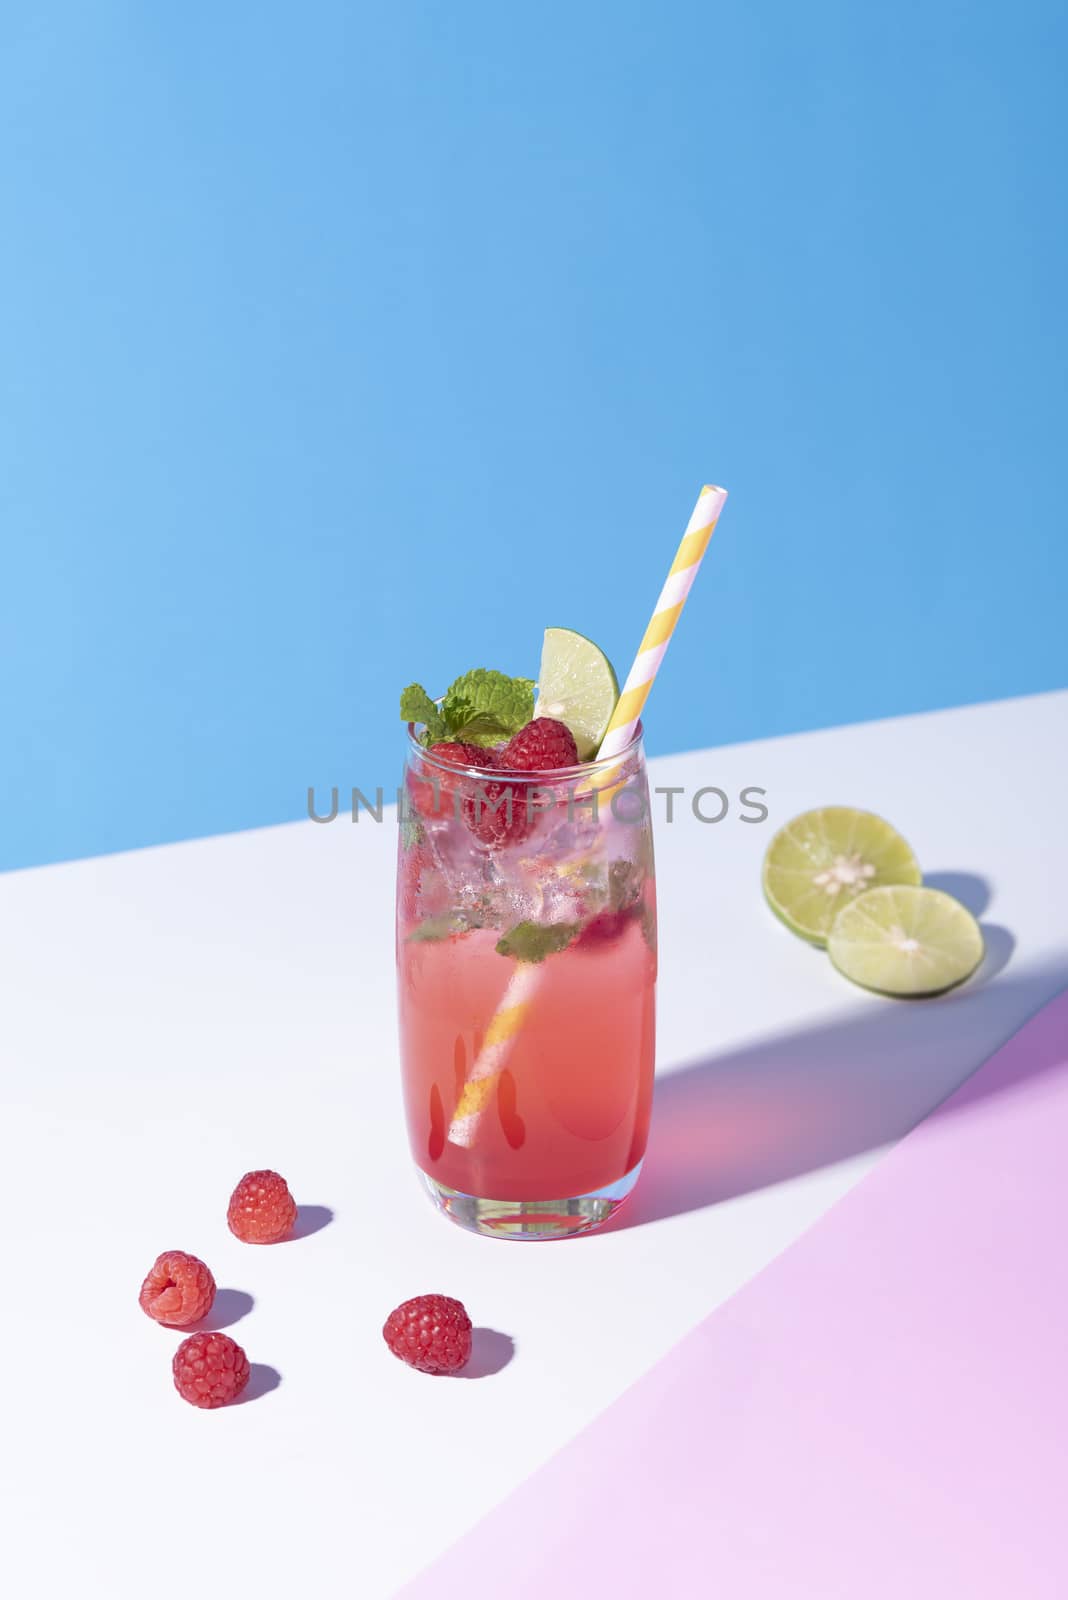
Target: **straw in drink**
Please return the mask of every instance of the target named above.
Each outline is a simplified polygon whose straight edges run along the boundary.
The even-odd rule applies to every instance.
[[[654,1045],[655,901],[645,768],[637,731],[641,712],[726,496],[708,487],[698,501],[632,666],[593,760],[582,763],[568,727],[568,697],[579,738],[592,737],[600,652],[572,634],[573,660],[538,707],[560,715],[535,717],[530,683],[468,673],[439,702],[407,690],[402,709],[426,725],[410,745],[408,787],[414,816],[402,834],[398,906],[398,962],[405,1097],[413,1155],[436,1204],[455,1219],[482,1232],[521,1238],[556,1237],[602,1223],[630,1191],[644,1152],[651,1101]],[[591,806],[622,785],[633,791],[638,806]],[[438,778],[440,809],[427,804],[430,776]],[[511,790],[512,819],[502,817],[505,790]]]

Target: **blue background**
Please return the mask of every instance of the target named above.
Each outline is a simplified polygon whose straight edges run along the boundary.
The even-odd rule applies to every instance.
[[[0,395],[2,867],[16,866],[302,816],[307,785],[391,782],[400,756],[397,690],[414,677],[435,689],[476,663],[532,674],[545,622],[576,626],[600,640],[624,670],[701,482],[725,482],[732,496],[649,710],[650,747],[666,751],[1065,685],[1063,457],[1065,402],[1064,7],[1058,4],[553,3],[32,5],[0,10]]]

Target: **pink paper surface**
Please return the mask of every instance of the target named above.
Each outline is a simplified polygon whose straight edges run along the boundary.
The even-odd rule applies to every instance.
[[[1068,1494],[1068,990],[1037,1015],[815,1227],[702,1324],[599,1418],[404,1592],[406,1600],[569,1600],[582,1596],[722,1597],[726,1600],[994,1600],[1064,1600],[1068,1593],[1065,1505]]]

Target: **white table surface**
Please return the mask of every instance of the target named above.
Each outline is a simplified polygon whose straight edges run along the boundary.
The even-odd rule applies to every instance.
[[[391,925],[395,827],[296,824],[0,877],[0,1165],[3,1173],[2,1550],[9,1592],[17,1596],[132,1595],[390,1596],[857,1182],[877,1158],[1068,980],[1068,934],[1064,914],[1067,692],[665,758],[653,764],[654,783],[766,788],[771,821],[703,826],[687,816],[657,830],[662,952],[657,1110],[646,1172],[626,1224],[587,1240],[528,1247],[470,1237],[434,1215],[410,1172],[397,1082]],[[859,992],[777,924],[761,902],[758,865],[774,826],[814,803],[860,803],[885,814],[908,836],[929,874],[981,913],[989,954],[977,981],[939,1002],[897,1003]],[[251,1401],[211,1414],[185,1406],[172,1390],[168,1363],[181,1335],[155,1327],[136,1306],[141,1277],[161,1248],[188,1248],[210,1262],[255,1370]],[[384,1315],[405,1296],[434,1289],[462,1297],[477,1324],[501,1335],[480,1344],[486,1373],[474,1381],[425,1379],[392,1360],[379,1338]],[[334,1212],[328,1225],[278,1248],[243,1247],[225,1229],[225,1202],[241,1172],[265,1164],[285,1172],[300,1203]]]

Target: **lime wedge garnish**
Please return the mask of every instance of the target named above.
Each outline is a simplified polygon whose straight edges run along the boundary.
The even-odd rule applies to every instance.
[[[826,945],[833,965],[854,982],[890,995],[915,996],[939,993],[965,980],[977,967],[984,952],[983,936],[973,915],[952,896],[935,889],[902,885],[871,889],[843,907],[833,923]]]
[[[565,723],[575,738],[580,761],[589,760],[599,748],[619,696],[619,686],[611,663],[597,645],[581,634],[569,629],[547,627],[544,636],[538,683],[538,698],[534,716],[552,717]]]
[[[763,887],[770,906],[792,931],[818,945],[825,945],[831,925],[844,906],[864,892],[885,884],[920,885],[921,871],[908,843],[885,820],[870,812],[835,805],[803,813],[784,826],[770,842],[763,864]]]

